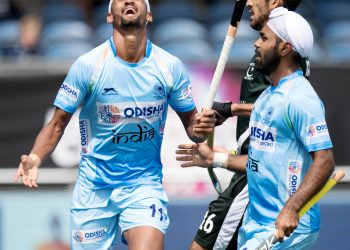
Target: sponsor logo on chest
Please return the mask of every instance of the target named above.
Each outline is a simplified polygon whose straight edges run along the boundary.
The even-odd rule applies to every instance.
[[[148,141],[152,141],[155,137],[155,129],[151,128],[148,127],[144,125],[142,126],[137,124],[136,126],[137,128],[130,131],[121,133],[122,132],[117,132],[116,130],[112,130],[113,132],[113,138],[112,140],[113,144],[121,144],[134,143],[138,143]]]
[[[166,105],[162,102],[151,102],[149,103],[138,103],[137,105],[134,103],[123,103],[111,104],[97,103],[98,122],[101,124],[119,124],[121,119],[136,118],[141,119],[154,120],[158,119],[162,115]]]
[[[259,161],[255,159],[252,158],[251,153],[250,153],[248,157],[248,159],[246,165],[247,170],[251,170],[253,172],[257,172],[258,174],[259,170]]]
[[[257,122],[256,123],[252,123],[250,127],[250,143],[253,148],[260,151],[271,152],[271,153],[275,151],[276,143],[276,139],[277,129],[272,127],[267,126]]]
[[[116,88],[104,88],[103,91],[102,96],[115,96],[119,94],[117,90],[114,89]]]

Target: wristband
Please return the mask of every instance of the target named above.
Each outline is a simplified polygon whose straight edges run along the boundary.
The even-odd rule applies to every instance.
[[[231,108],[232,102],[223,102],[225,103],[219,102],[214,102],[212,108],[212,109],[217,111],[221,115],[226,118],[232,117],[233,116],[231,110]]]
[[[33,160],[34,164],[37,163],[36,165],[40,165],[41,164],[41,160],[39,156],[35,154],[31,153],[30,155],[29,153],[29,157]]]
[[[224,153],[216,153],[218,152],[214,153],[213,160],[213,167],[216,168],[223,168],[227,169],[228,158],[228,154]]]

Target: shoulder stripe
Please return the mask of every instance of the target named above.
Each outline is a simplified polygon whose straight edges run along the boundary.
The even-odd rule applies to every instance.
[[[111,51],[111,50],[107,43],[101,55],[97,61],[97,62],[94,67],[93,73],[89,84],[88,91],[91,92],[98,79],[99,76],[104,63],[106,59],[109,55]]]
[[[159,58],[158,53],[157,54],[156,49],[153,49],[154,55],[156,60],[160,67],[160,70],[163,75],[165,78],[167,86],[171,89],[173,88],[174,84],[174,80],[171,72],[167,64]]]

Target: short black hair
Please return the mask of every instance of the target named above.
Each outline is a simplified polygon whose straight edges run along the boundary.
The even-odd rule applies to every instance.
[[[283,6],[289,10],[290,11],[295,11],[297,7],[298,7],[301,2],[301,0],[284,0]]]

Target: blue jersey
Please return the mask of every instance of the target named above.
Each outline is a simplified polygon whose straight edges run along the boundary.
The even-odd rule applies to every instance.
[[[278,214],[282,209],[285,203],[296,191],[303,179],[312,164],[312,159],[310,152],[331,148],[332,146],[325,119],[324,106],[309,82],[302,75],[300,70],[280,80],[278,86],[271,86],[264,91],[256,102],[250,120],[250,143],[246,168],[248,177],[250,202],[247,216],[262,225],[273,226]],[[296,232],[303,233],[318,231],[320,225],[319,208],[316,204],[301,220]]]
[[[54,105],[67,112],[74,113],[81,104],[82,108],[79,123],[82,149],[78,182],[93,188],[131,186],[139,183],[162,182],[162,168],[160,153],[168,106],[169,104],[176,112],[185,112],[193,110],[195,106],[191,93],[191,87],[187,73],[180,60],[148,41],[147,42],[145,58],[136,64],[127,63],[116,56],[116,50],[112,38],[103,44],[79,58],[72,66],[57,95]]]

